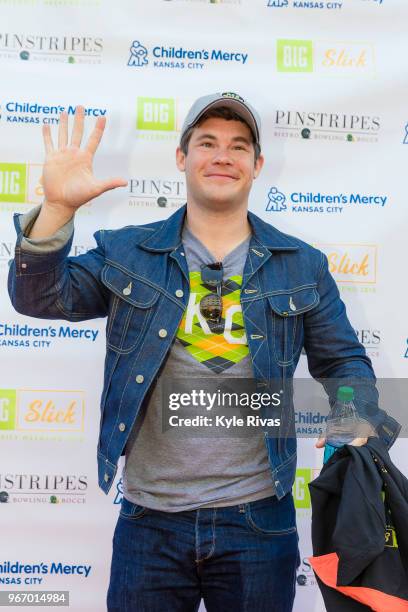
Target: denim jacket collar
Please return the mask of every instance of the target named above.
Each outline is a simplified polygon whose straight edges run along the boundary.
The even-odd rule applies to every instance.
[[[173,251],[179,247],[181,243],[181,234],[185,216],[187,209],[187,205],[184,205],[173,214],[161,225],[146,239],[139,244],[145,250],[156,252],[160,252]],[[256,248],[256,243],[260,246],[273,251],[297,251],[299,248],[295,241],[272,226],[253,213],[248,210],[248,219],[251,225],[253,232],[253,236],[250,245]]]

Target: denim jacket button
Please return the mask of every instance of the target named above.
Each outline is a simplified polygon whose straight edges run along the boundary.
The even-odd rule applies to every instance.
[[[126,426],[123,422],[119,424],[118,428],[122,433],[126,428]]]
[[[22,263],[21,266],[21,268],[26,269],[27,268],[27,264],[26,263]]]
[[[132,294],[132,282],[130,282],[128,286],[123,289],[122,293],[127,296]]]
[[[140,374],[138,374],[135,379],[138,384],[143,383],[144,379],[144,376]]]
[[[104,476],[104,481],[107,482],[109,481],[109,476],[106,472]]]
[[[178,297],[183,297],[184,293],[183,290],[179,289],[178,288],[175,292],[175,295]]]
[[[166,329],[160,329],[158,333],[161,338],[165,338],[166,337],[168,332],[167,331]]]

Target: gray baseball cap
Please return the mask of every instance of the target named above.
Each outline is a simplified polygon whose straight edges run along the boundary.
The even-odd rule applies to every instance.
[[[261,120],[257,111],[237,93],[229,92],[212,94],[200,97],[194,103],[190,109],[184,121],[181,131],[181,139],[189,128],[195,125],[204,113],[209,110],[224,106],[228,107],[235,111],[250,127],[255,139],[256,144],[260,145]]]

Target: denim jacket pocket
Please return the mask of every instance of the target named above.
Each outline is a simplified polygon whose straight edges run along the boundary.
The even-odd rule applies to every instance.
[[[107,346],[114,351],[123,354],[132,352],[148,326],[152,311],[152,307],[157,301],[161,292],[147,281],[111,264],[106,264],[102,270],[101,279],[103,283],[113,294],[106,330]]]
[[[281,366],[287,366],[292,364],[296,356],[300,353],[303,343],[303,314],[317,306],[320,301],[320,297],[315,286],[309,286],[307,287],[295,288],[291,290],[284,290],[276,292],[272,295],[268,296],[269,305],[272,311],[272,343],[276,362]]]

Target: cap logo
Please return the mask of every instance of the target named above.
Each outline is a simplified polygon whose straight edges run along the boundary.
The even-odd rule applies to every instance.
[[[243,103],[244,103],[244,99],[242,97],[235,93],[231,92],[227,92],[220,94],[225,98],[229,98],[237,100]]]

